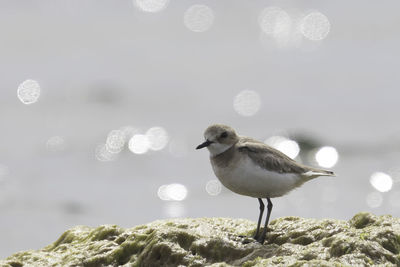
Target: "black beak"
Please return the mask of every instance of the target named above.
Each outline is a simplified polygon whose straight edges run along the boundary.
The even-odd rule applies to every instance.
[[[197,146],[196,149],[200,149],[208,146],[214,142],[207,140],[205,142]]]

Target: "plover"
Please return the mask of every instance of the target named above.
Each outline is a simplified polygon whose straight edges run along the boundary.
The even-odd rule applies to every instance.
[[[215,124],[208,127],[204,132],[205,142],[196,147],[196,149],[207,147],[210,153],[210,159],[213,170],[215,174],[224,186],[236,193],[247,196],[258,198],[260,210],[257,227],[254,239],[263,244],[266,237],[268,223],[273,205],[270,198],[282,196],[306,182],[320,176],[336,176],[332,171],[324,170],[306,166],[298,163],[281,152],[261,142],[251,138],[237,135],[234,129],[228,126],[219,124]],[[262,200],[264,197],[267,201],[267,215],[262,233],[260,233],[260,226],[265,206]]]

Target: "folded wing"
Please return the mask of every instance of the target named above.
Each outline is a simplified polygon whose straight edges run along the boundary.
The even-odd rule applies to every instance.
[[[295,173],[305,177],[305,178],[310,179],[320,176],[333,176],[334,172],[314,168],[303,165],[295,161],[281,152],[263,143],[253,139],[249,138],[242,138],[240,142],[237,145],[239,152],[246,154],[253,162],[257,164],[261,167],[267,170],[282,173]]]

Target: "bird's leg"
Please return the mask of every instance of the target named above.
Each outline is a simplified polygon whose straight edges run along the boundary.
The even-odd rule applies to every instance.
[[[257,240],[259,237],[259,232],[262,218],[265,206],[261,198],[258,198],[259,204],[259,209],[260,211],[258,221],[256,232],[254,236],[254,240],[255,239]]]
[[[261,236],[256,240],[262,244],[264,243],[266,236],[267,231],[267,227],[270,217],[270,216],[272,209],[273,205],[270,199],[271,198],[266,198],[268,202],[267,209],[267,214],[265,223],[263,231],[261,235]]]

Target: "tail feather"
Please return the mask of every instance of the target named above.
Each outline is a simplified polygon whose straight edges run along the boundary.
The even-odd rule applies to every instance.
[[[310,170],[304,173],[303,172],[303,176],[308,177],[306,178],[312,179],[321,176],[336,176],[334,172],[333,171],[323,170],[316,169],[314,170]]]

